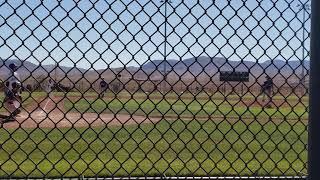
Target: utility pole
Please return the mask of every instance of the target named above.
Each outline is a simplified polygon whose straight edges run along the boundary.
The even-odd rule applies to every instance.
[[[165,12],[164,17],[165,15],[164,31],[164,40],[165,38],[164,47],[164,68],[163,73],[164,73],[163,77],[164,81],[164,91],[166,91],[167,75],[167,12],[168,4],[170,4],[173,2],[170,0],[161,0],[160,3],[164,4]]]
[[[55,84],[57,81],[57,72],[58,64],[59,63],[55,62]]]
[[[57,82],[57,74],[58,62],[55,61],[54,77],[54,89],[57,91],[59,91],[59,87],[60,87],[58,83]]]
[[[305,60],[305,44],[304,46],[305,38],[305,16],[306,12],[308,12],[311,8],[310,4],[306,3],[302,3],[297,5],[298,8],[299,6],[299,11],[303,10],[302,11],[303,15],[302,28],[303,33],[302,34],[302,39],[301,43],[302,51],[302,63],[301,61],[302,67],[301,76],[300,80],[301,80],[302,89],[305,88],[305,64],[304,66]],[[304,93],[303,89],[301,93],[304,94]]]

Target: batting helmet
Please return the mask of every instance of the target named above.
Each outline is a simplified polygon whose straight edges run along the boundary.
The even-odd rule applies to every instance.
[[[17,67],[15,63],[10,63],[9,66],[10,69],[15,70]]]

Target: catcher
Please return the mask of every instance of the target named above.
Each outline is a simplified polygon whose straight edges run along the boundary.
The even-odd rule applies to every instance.
[[[265,102],[265,96],[267,96],[268,100],[265,106],[268,108],[271,108],[272,107],[271,102],[272,104],[273,87],[273,82],[272,78],[269,78],[271,77],[267,75],[266,78],[266,80],[262,86],[261,91],[261,92],[263,95],[262,103],[263,102]]]
[[[16,71],[17,71],[17,66],[13,63],[12,62],[9,66],[10,71],[7,76],[4,79],[5,84],[4,82],[5,87],[4,92],[5,96],[4,101],[4,105],[3,105],[10,115],[6,118],[5,117],[5,121],[14,121],[16,116],[22,111],[20,109],[22,100],[21,96],[22,90],[21,85],[21,81],[19,75]]]

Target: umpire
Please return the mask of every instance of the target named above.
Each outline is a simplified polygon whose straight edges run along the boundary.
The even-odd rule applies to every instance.
[[[263,98],[262,101],[265,102],[265,96],[267,96],[268,100],[265,106],[268,108],[271,108],[272,107],[272,103],[273,89],[273,81],[271,77],[267,75],[266,78],[266,80],[262,86],[261,93],[263,94]]]

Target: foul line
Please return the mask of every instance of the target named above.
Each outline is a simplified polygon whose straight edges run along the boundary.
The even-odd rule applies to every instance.
[[[46,107],[50,100],[50,97],[48,97],[47,101],[44,107],[43,109],[42,107],[42,112],[41,110],[38,114],[38,116],[43,115],[41,114],[45,111]]]

